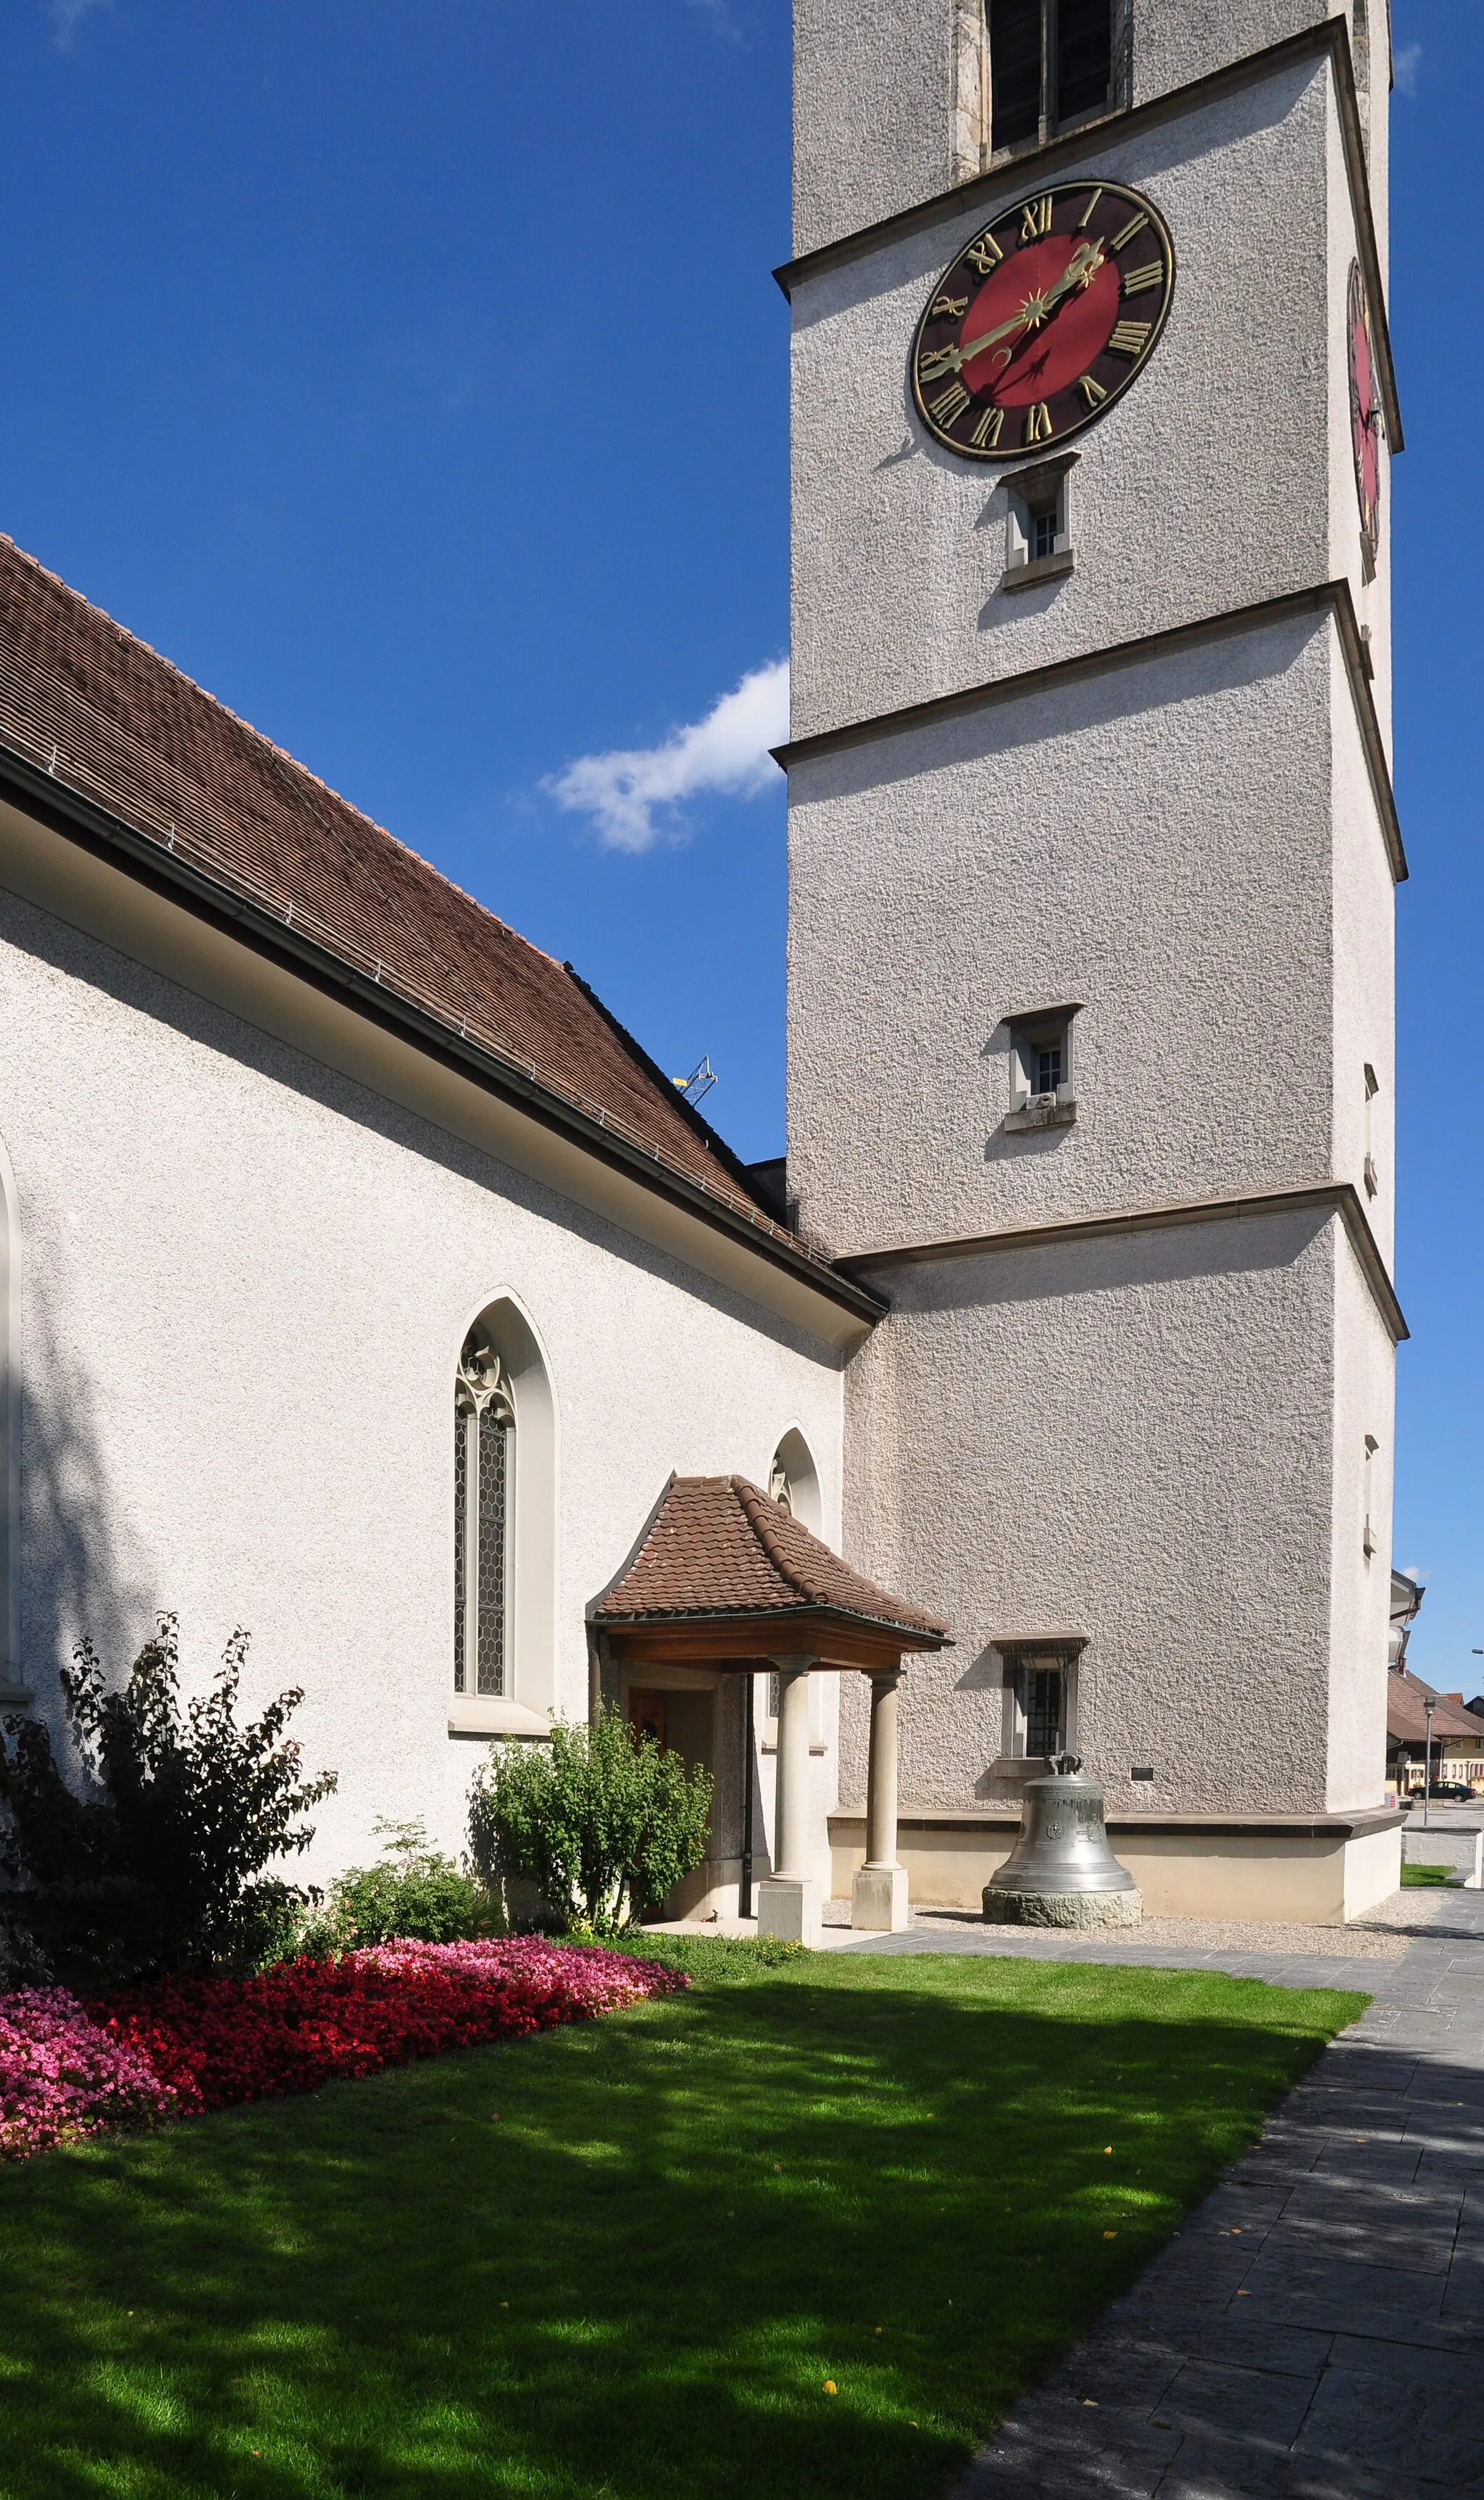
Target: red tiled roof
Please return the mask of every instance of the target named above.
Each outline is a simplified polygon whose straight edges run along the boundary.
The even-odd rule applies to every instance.
[[[542,953],[113,620],[0,536],[0,740],[211,877],[265,907],[350,966],[507,1062],[794,1249],[803,1247],[770,1220],[721,1150],[714,1152],[670,1087],[632,1054],[606,1015],[559,962]]]
[[[1423,1746],[1426,1735],[1425,1699],[1434,1698],[1433,1732],[1435,1743],[1444,1736],[1465,1736],[1475,1742],[1484,1753],[1484,1722],[1463,1707],[1456,1697],[1435,1695],[1430,1688],[1406,1670],[1391,1670],[1387,1677],[1387,1734],[1391,1740]]]
[[[592,1610],[597,1623],[630,1623],[695,1616],[729,1617],[822,1610],[909,1634],[913,1646],[938,1646],[947,1639],[947,1627],[856,1572],[787,1511],[741,1476],[674,1477],[670,1479],[639,1551],[621,1576]]]

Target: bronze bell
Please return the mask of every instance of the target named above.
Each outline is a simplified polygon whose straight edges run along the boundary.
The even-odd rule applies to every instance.
[[[1065,1753],[1052,1758],[1051,1775],[1028,1781],[1024,1793],[1021,1829],[1012,1855],[983,1890],[983,1914],[985,1922],[1057,1927],[1129,1926],[1140,1923],[1144,1909],[1138,1886],[1113,1854],[1106,1827],[1104,1792],[1099,1782],[1082,1774],[1081,1759]]]

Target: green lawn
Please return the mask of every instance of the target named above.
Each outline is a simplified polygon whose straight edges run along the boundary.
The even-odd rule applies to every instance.
[[[1400,1880],[1403,1889],[1443,1887],[1447,1885],[1451,1876],[1456,1870],[1449,1866],[1403,1863]]]
[[[562,2500],[924,2500],[943,2489],[1008,2404],[1131,2278],[1363,1997],[1282,1990],[1216,1975],[955,1957],[801,1957],[769,1970],[714,1945],[690,1948],[702,1980],[693,1993],[603,2021],[138,2138],[83,2146],[0,2173],[0,2494],[145,2496],[562,2494]]]

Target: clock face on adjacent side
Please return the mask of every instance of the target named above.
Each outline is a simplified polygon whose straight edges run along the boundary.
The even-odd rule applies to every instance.
[[[1381,415],[1368,300],[1358,260],[1351,263],[1347,293],[1347,327],[1352,444],[1363,535],[1372,564],[1378,545],[1381,483],[1380,436]]]
[[[1169,231],[1150,200],[1123,186],[1084,180],[1054,186],[1001,211],[970,241],[939,280],[919,322],[911,359],[913,394],[923,423],[942,444],[969,460],[1004,460],[1058,444],[1098,419],[1139,375],[1160,337],[1172,298],[1176,264]]]

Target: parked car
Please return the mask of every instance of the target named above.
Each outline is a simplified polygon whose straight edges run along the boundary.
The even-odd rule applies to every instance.
[[[1432,1782],[1428,1790],[1429,1798],[1435,1800],[1466,1802],[1473,1802],[1474,1792],[1464,1783],[1436,1780]],[[1408,1793],[1409,1802],[1422,1803],[1423,1793],[1420,1786],[1415,1790]]]

